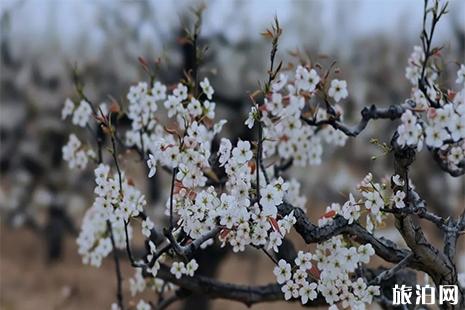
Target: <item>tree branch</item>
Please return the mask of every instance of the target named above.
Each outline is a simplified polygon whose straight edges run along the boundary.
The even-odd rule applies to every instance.
[[[157,277],[190,291],[194,294],[202,294],[207,296],[211,299],[226,299],[236,301],[244,304],[249,307],[257,303],[283,300],[284,296],[282,292],[279,284],[271,284],[254,286],[234,284],[222,282],[211,278],[198,275],[199,276],[188,277],[184,276],[178,279],[172,274],[170,272],[168,267],[162,264],[157,274]],[[326,305],[325,301],[320,295],[317,299],[308,302],[307,306],[319,306]],[[144,271],[143,274],[147,277],[152,277],[152,275]]]
[[[124,310],[123,296],[122,289],[122,280],[123,282],[121,271],[119,258],[115,243],[113,232],[113,230],[110,222],[108,221],[107,220],[107,225],[113,250],[112,249],[116,275],[117,281],[117,294],[116,292],[118,306],[122,310]]]
[[[392,105],[388,108],[378,108],[374,105],[369,107],[365,107],[361,112],[362,118],[358,124],[352,127],[349,126],[339,121],[339,119],[332,116],[327,120],[317,121],[314,119],[301,118],[304,122],[311,126],[315,126],[330,125],[335,129],[341,130],[343,132],[348,136],[355,137],[359,135],[366,127],[370,120],[377,119],[388,119],[392,120],[400,118],[405,111],[408,106],[406,103],[401,105]]]
[[[316,226],[309,221],[306,215],[302,210],[287,203],[282,203],[278,208],[278,212],[282,217],[293,211],[297,221],[294,226],[296,230],[301,236],[306,243],[318,243],[328,240],[334,236],[342,234],[354,236],[362,243],[370,243],[373,247],[377,255],[389,262],[397,263],[411,253],[405,249],[401,249],[394,243],[381,237],[377,238],[357,223],[354,223],[349,225],[347,220],[340,216],[336,216],[331,223],[321,227]]]
[[[408,246],[415,255],[415,259],[417,263],[417,269],[421,270],[430,275],[437,286],[445,284],[450,285],[457,285],[457,273],[452,259],[432,245],[427,239],[420,225],[414,219],[411,214],[395,214],[396,226],[401,235]],[[408,172],[410,165],[414,162],[416,153],[414,149],[409,147],[403,148],[396,143],[396,135],[394,135],[391,142],[394,153],[394,173],[401,176],[408,176]],[[407,207],[411,207],[417,202],[413,199],[408,186],[408,177],[404,177],[405,181],[405,189],[397,185],[393,184],[393,191],[402,190],[407,190],[405,202]],[[463,303],[463,298],[459,304]]]
[[[383,281],[392,278],[395,274],[395,273],[409,265],[409,264],[413,257],[413,253],[411,253],[405,257],[397,264],[390,269],[386,270],[379,274],[376,278],[372,280],[371,284],[374,285],[378,285]]]

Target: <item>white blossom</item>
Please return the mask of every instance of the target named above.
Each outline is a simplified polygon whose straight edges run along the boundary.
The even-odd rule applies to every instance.
[[[333,98],[336,102],[339,102],[340,100],[348,97],[347,84],[347,82],[343,80],[339,80],[335,79],[331,81],[331,83],[330,87],[328,91],[328,95]]]
[[[201,87],[203,92],[207,97],[210,101],[212,98],[213,93],[214,95],[214,90],[211,86],[209,81],[208,78],[205,77],[203,81],[200,82],[200,87]]]
[[[406,195],[404,192],[399,190],[395,194],[392,198],[392,200],[394,203],[396,207],[400,209],[405,207],[404,198],[405,200]]]
[[[273,271],[274,274],[277,278],[277,282],[278,284],[282,284],[291,279],[291,265],[284,260],[282,259],[278,261],[278,266],[275,267]]]

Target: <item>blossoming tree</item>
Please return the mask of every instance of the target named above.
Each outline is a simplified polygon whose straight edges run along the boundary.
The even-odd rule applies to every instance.
[[[244,125],[257,133],[255,140],[233,142],[220,136],[225,120],[215,121],[215,92],[207,77],[199,77],[197,63],[176,86],[168,86],[159,81],[147,62],[140,60],[149,77],[149,82],[140,82],[129,89],[125,111],[115,100],[109,107],[95,104],[86,96],[82,84],[76,76],[77,102],[67,99],[62,112],[63,119],[70,118],[74,125],[91,131],[96,140],[84,143],[73,133],[63,148],[63,156],[71,168],[84,169],[93,163],[95,171],[95,200],[85,215],[77,242],[84,263],[99,267],[104,258],[112,254],[116,266],[117,294],[112,309],[128,309],[129,304],[123,296],[119,249],[124,251],[135,272],[129,283],[132,296],[152,288],[161,296],[158,301],[138,300],[137,309],[165,308],[175,301],[192,294],[238,301],[247,305],[280,300],[296,301],[308,306],[328,305],[332,309],[344,308],[363,309],[375,301],[387,308],[392,307],[391,294],[393,283],[416,283],[409,273],[420,271],[426,273],[436,285],[457,285],[460,277],[455,266],[456,246],[465,229],[465,209],[458,217],[445,219],[431,212],[408,177],[417,152],[427,152],[445,173],[458,177],[465,173],[465,65],[458,65],[457,89],[444,87],[439,78],[442,71],[439,62],[441,49],[431,44],[437,23],[447,10],[447,4],[425,2],[424,22],[420,46],[416,46],[408,61],[406,75],[412,86],[412,97],[383,109],[373,105],[362,110],[360,122],[354,126],[345,125],[343,102],[349,95],[347,82],[336,78],[337,73],[333,66],[325,68],[317,64],[303,62],[287,66],[277,61],[278,41],[282,31],[277,20],[263,35],[271,40],[270,62],[267,77],[258,90],[250,95],[252,106]],[[392,165],[392,176],[386,181],[378,180],[370,173],[356,186],[343,205],[332,203],[314,225],[306,214],[306,198],[300,195],[300,182],[285,175],[292,165],[302,167],[321,164],[324,144],[343,146],[349,137],[356,138],[370,122],[378,119],[400,122],[390,143],[382,145]],[[273,261],[276,283],[258,286],[232,284],[195,274],[200,264],[192,257],[216,242],[236,253],[253,247]],[[166,228],[156,225],[146,212],[147,199],[121,167],[120,160],[127,150],[135,150],[146,165],[148,179],[157,174],[171,175],[170,190],[166,204]],[[402,247],[374,232],[389,218],[393,220],[407,247]],[[426,237],[418,219],[434,223],[444,235],[442,247],[434,246]],[[285,236],[294,229],[307,244],[316,244],[315,251],[297,250]],[[204,50],[198,44],[201,11],[197,11],[198,20],[188,37],[199,60]],[[137,232],[145,237],[145,255],[136,258],[132,251],[131,241]],[[375,255],[392,265],[388,268],[366,266]],[[460,287],[458,304],[446,303],[441,307],[461,309],[465,306],[464,292]],[[130,120],[130,128],[124,130],[118,123],[123,115]],[[133,229],[138,222],[142,230]]]

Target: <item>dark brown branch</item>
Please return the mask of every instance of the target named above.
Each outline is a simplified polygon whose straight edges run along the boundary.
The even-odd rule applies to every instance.
[[[318,243],[328,240],[334,236],[342,234],[354,236],[360,243],[370,243],[373,247],[377,255],[389,262],[397,263],[411,253],[405,249],[401,249],[394,243],[381,237],[377,238],[357,223],[354,223],[349,225],[347,220],[340,216],[336,216],[330,224],[320,227],[317,226],[311,223],[304,212],[300,209],[296,208],[289,204],[285,203],[278,206],[278,211],[281,216],[284,216],[293,211],[297,221],[294,227],[306,243]]]
[[[157,278],[159,278],[176,285],[183,289],[184,293],[198,294],[208,296],[209,299],[225,299],[239,302],[244,304],[249,307],[255,304],[265,302],[284,301],[284,296],[281,290],[281,286],[277,283],[253,286],[228,283],[222,282],[205,276],[197,275],[190,277],[184,276],[178,279],[171,273],[166,265],[162,264],[157,274]],[[391,291],[392,287],[391,283],[407,283],[411,285],[415,285],[415,275],[410,271],[400,268],[397,270],[393,271],[388,281],[383,281],[380,285],[382,292]],[[320,293],[315,300],[311,301],[304,305],[306,307],[315,307],[327,305],[325,300]],[[369,282],[373,281],[378,275],[382,274],[385,269],[368,269],[366,277]],[[152,274],[142,271],[145,277],[151,278]],[[289,301],[299,302],[299,299],[292,299]]]
[[[156,246],[164,242],[166,239],[161,232],[160,232],[154,228],[152,228],[150,232],[150,240],[152,240]],[[146,220],[147,216],[144,212],[140,212],[138,216],[140,219],[145,220]]]
[[[112,133],[111,137],[112,149],[112,155],[117,171],[118,174],[119,188],[120,195],[123,195],[122,179],[122,175],[118,160],[118,158],[116,146],[114,135]]]
[[[369,107],[365,107],[361,112],[362,118],[358,124],[352,127],[349,126],[339,121],[338,119],[331,116],[328,120],[317,121],[313,119],[301,118],[304,122],[311,126],[315,126],[330,125],[334,128],[340,130],[346,134],[347,136],[354,137],[358,136],[366,127],[370,120],[377,119],[388,119],[392,120],[400,118],[406,109],[406,104],[402,105],[392,105],[388,108],[378,108],[374,105]]]
[[[424,5],[423,25],[423,29],[421,34],[421,38],[424,55],[421,71],[418,83],[418,87],[433,108],[441,107],[438,100],[437,102],[430,98],[427,91],[428,82],[426,76],[426,70],[428,66],[428,62],[431,56],[433,56],[432,45],[431,45],[436,27],[440,19],[447,11],[448,2],[446,2],[442,8],[438,12],[438,1],[436,1],[432,8],[429,11],[428,7],[428,0],[425,0]],[[431,19],[431,23],[428,35],[427,31],[426,26],[428,14],[432,15]]]
[[[125,220],[124,225],[125,235],[126,247],[126,251],[132,267],[143,267],[144,265],[137,262],[135,260],[132,252],[130,243],[129,238],[128,230],[129,220],[127,223]]]
[[[394,214],[415,215],[423,219],[425,219],[435,224],[439,228],[443,231],[447,231],[452,229],[454,230],[456,229],[451,227],[447,224],[445,219],[427,210],[425,201],[420,198],[418,194],[414,190],[409,190],[409,199],[413,203],[401,209],[395,208],[385,208],[381,209],[381,211]]]
[[[187,277],[185,276],[178,279],[172,274],[170,272],[167,266],[161,265],[160,269],[157,274],[157,277],[174,284],[195,294],[200,294],[208,296],[209,299],[226,299],[243,303],[247,306],[250,306],[258,303],[284,300],[284,296],[281,291],[281,287],[277,284],[273,284],[253,286],[226,283],[210,278],[202,276]],[[320,295],[317,299],[308,302],[307,306],[321,306],[326,304],[323,298]],[[145,273],[145,276],[151,277],[151,274]]]
[[[455,266],[451,258],[445,253],[439,250],[428,241],[421,227],[412,215],[408,214],[395,214],[396,226],[401,235],[408,246],[415,255],[415,260],[417,264],[416,269],[426,272],[433,280],[437,286],[442,285],[457,285],[457,274]],[[390,142],[394,152],[394,173],[403,176],[408,176],[408,171],[415,159],[416,151],[412,148],[402,148],[396,142],[396,136],[395,134]],[[409,193],[408,184],[408,178],[404,178],[407,189],[407,196],[405,200],[406,206],[412,208],[416,202]],[[393,191],[402,190],[406,189],[393,183]],[[460,305],[465,301],[462,295]]]
[[[374,285],[378,285],[383,281],[392,278],[395,274],[395,273],[404,268],[408,266],[413,257],[413,254],[409,254],[398,263],[391,268],[386,270],[381,273],[374,279],[372,281],[370,284]]]
[[[215,227],[215,228],[196,239],[189,244],[184,246],[179,245],[179,244],[175,239],[171,232],[165,230],[165,235],[168,239],[174,251],[180,256],[187,260],[191,259],[203,243],[210,239],[215,237],[221,229],[220,227]]]
[[[173,202],[174,196],[174,190],[176,178],[177,170],[177,168],[173,168],[172,173],[171,187],[170,194],[169,213],[170,211],[170,226],[169,228],[171,233],[174,228]]]

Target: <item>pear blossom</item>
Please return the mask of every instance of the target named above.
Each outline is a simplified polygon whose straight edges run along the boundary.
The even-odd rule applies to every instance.
[[[395,185],[400,186],[404,186],[404,182],[400,176],[396,174],[396,176],[395,174],[392,178],[392,182],[393,181]]]
[[[335,79],[331,81],[331,83],[330,87],[328,91],[328,95],[333,98],[336,102],[339,102],[340,100],[348,97],[347,84],[347,82],[343,80],[339,80]]]
[[[226,120],[215,121],[214,91],[206,77],[200,83],[203,95],[192,94],[191,81],[184,81],[169,89],[159,81],[137,83],[129,88],[127,114],[130,124],[126,131],[126,145],[139,151],[143,156],[148,153],[147,166],[149,179],[155,175],[157,164],[173,172],[170,195],[165,195],[165,214],[170,216],[170,233],[180,245],[172,244],[173,250],[159,256],[159,250],[152,240],[144,241],[148,252],[137,264],[134,275],[129,281],[130,293],[134,295],[150,288],[160,292],[173,286],[157,278],[163,263],[171,262],[170,273],[179,280],[182,276],[193,277],[199,266],[195,259],[185,262],[176,261],[180,255],[179,247],[204,249],[217,241],[239,253],[251,247],[280,252],[284,237],[289,234],[305,211],[306,198],[300,195],[300,182],[295,179],[286,179],[285,167],[292,164],[298,167],[321,164],[327,145],[343,146],[348,138],[343,126],[335,126],[333,120],[343,124],[344,111],[338,103],[348,97],[347,81],[332,79],[328,89],[326,82],[333,77],[330,69],[322,82],[319,74],[321,67],[300,65],[293,69],[284,69],[270,83],[261,105],[252,105],[245,123],[250,130],[259,121],[264,139],[258,143],[265,168],[255,166],[251,141],[239,140],[234,148],[229,139],[222,137],[217,154],[212,154],[217,145],[217,136]],[[359,265],[368,263],[375,252],[371,243],[360,244],[360,239],[337,235],[318,243],[312,252],[298,251],[294,266],[282,258],[273,270],[285,300],[298,299],[305,304],[321,295],[332,309],[337,309],[336,303],[343,308],[364,309],[380,292],[380,286],[370,285],[359,275]],[[422,47],[415,47],[409,59],[406,76],[412,84],[411,97],[393,111],[403,111],[396,131],[393,147],[421,150],[424,142],[450,168],[459,168],[465,157],[464,91],[445,91],[436,83],[440,70],[428,62],[426,70],[421,70],[426,58]],[[140,233],[150,239],[156,225],[144,213],[147,203],[146,199],[116,162],[117,172],[101,162],[95,170],[94,200],[86,212],[77,243],[84,263],[97,266],[113,251],[128,246],[133,234],[131,219],[142,218]],[[397,189],[409,181],[393,175],[391,187],[376,182],[373,174],[368,173],[343,205],[331,203],[317,223],[324,230],[343,217],[350,224],[375,234],[388,215],[380,210],[390,201],[397,208],[405,208],[406,192]],[[63,157],[70,167],[84,168],[90,159],[95,159],[96,155],[73,134],[63,149]],[[68,98],[61,113],[64,119],[72,115],[72,123],[82,127],[90,125],[92,106],[83,99],[77,108]],[[459,68],[457,83],[464,84],[465,66]],[[286,214],[279,208],[283,203],[293,205],[292,210]],[[331,106],[321,105],[321,98],[333,98]],[[150,309],[150,305],[141,300],[136,309]],[[424,89],[418,83],[423,76],[427,82]],[[147,275],[152,275],[154,279],[143,279]]]
[[[291,265],[284,260],[282,259],[278,261],[278,266],[275,267],[273,271],[274,274],[277,278],[277,283],[282,284],[286,282],[291,279]]]
[[[461,64],[459,70],[457,72],[457,76],[456,83],[459,84],[463,85],[465,82],[465,65],[463,64]]]
[[[296,77],[295,75],[297,88],[306,91],[313,92],[315,89],[320,80],[320,78],[317,73],[316,70],[312,69],[309,71],[305,68],[301,66],[298,66],[296,70]]]
[[[405,200],[406,195],[404,192],[399,190],[395,194],[392,198],[392,200],[397,208],[401,209],[405,207],[404,198]]]
[[[188,90],[187,86],[183,85],[184,84],[179,83],[175,89],[174,88],[173,95],[181,101],[187,99],[188,95]]]
[[[313,300],[317,298],[317,293],[316,288],[317,290],[317,284],[313,282],[311,283],[306,282],[299,290],[299,294],[301,297],[301,302],[302,304],[306,304],[308,301],[309,300]]]
[[[154,223],[147,217],[143,222],[142,220],[142,234],[147,237],[150,237],[151,233],[151,231],[154,227]]]
[[[156,172],[156,161],[155,157],[151,154],[149,154],[149,159],[147,161],[147,165],[149,169],[149,172],[148,177],[150,178],[154,176]]]
[[[311,253],[307,253],[302,251],[299,251],[297,256],[295,259],[295,264],[300,268],[298,269],[309,270],[312,266],[312,265],[311,261],[312,257]]]
[[[218,150],[219,158],[219,162],[221,167],[225,165],[228,161],[230,159],[232,147],[231,141],[225,138],[222,138],[220,143],[219,152]]]
[[[249,112],[247,120],[245,121],[245,125],[250,129],[252,129],[254,125],[254,123],[258,113],[258,111],[256,107],[252,107],[250,112]]]
[[[450,137],[448,133],[445,129],[436,126],[434,127],[428,127],[425,129],[425,133],[426,137],[425,141],[428,146],[436,148],[440,148],[443,144],[443,141],[449,138]]]
[[[155,81],[154,83],[151,91],[152,95],[156,101],[158,101],[165,100],[167,87],[160,82],[159,81]]]
[[[92,110],[89,103],[84,100],[82,100],[79,105],[74,111],[73,113],[72,122],[73,124],[81,127],[85,127],[87,124],[92,113]]]
[[[350,194],[350,198],[342,207],[342,216],[347,220],[348,220],[349,225],[350,224],[354,223],[352,222],[358,219],[360,215],[360,207],[356,201],[355,200],[352,194]]]
[[[284,299],[287,300],[291,299],[293,295],[294,286],[294,282],[290,280],[289,279],[281,288],[281,290],[284,294]]]
[[[201,87],[203,92],[207,97],[210,101],[212,98],[213,93],[214,95],[214,90],[211,86],[209,81],[208,78],[205,77],[203,81],[200,82],[200,87]]]
[[[252,159],[253,154],[250,148],[250,142],[246,141],[239,140],[236,147],[232,150],[232,155],[238,163],[242,164],[245,163],[251,159]]]
[[[185,275],[186,273],[186,268],[184,263],[182,262],[173,262],[170,271],[177,279],[180,279],[184,273]]]
[[[74,104],[71,100],[72,99],[67,98],[65,101],[62,111],[62,120],[66,119],[69,116],[73,114],[74,109],[75,105]]]
[[[195,259],[191,259],[186,265],[186,275],[190,276],[190,277],[194,276],[195,271],[197,270],[199,266]]]

